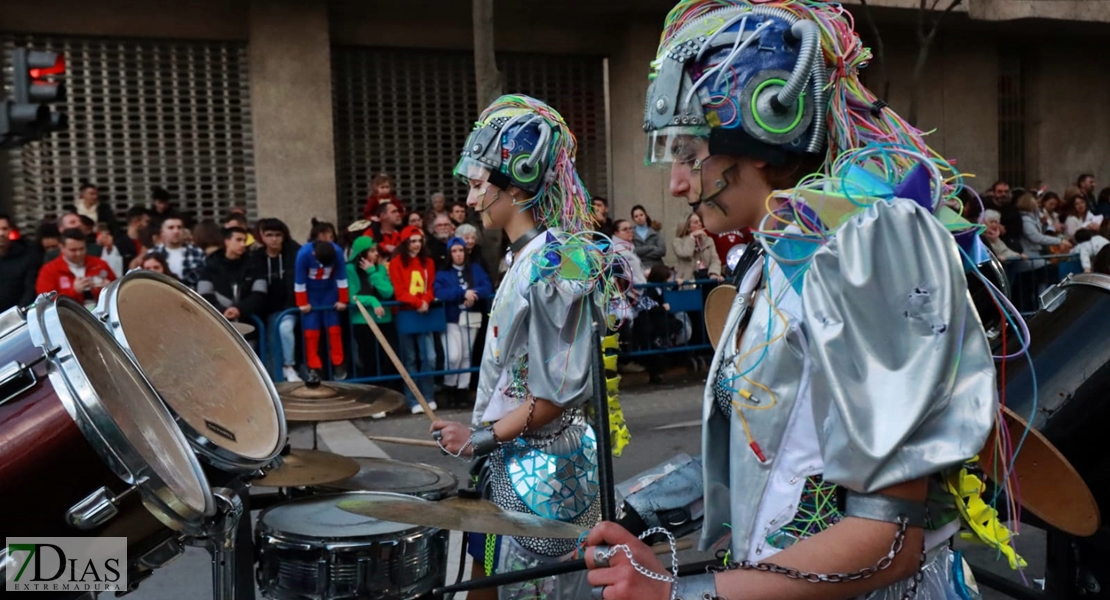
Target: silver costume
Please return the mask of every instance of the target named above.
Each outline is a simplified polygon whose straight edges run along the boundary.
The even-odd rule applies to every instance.
[[[986,442],[997,406],[994,365],[986,337],[967,290],[964,270],[951,234],[935,217],[911,200],[879,201],[850,218],[791,281],[792,270],[767,257],[747,274],[728,317],[711,369],[703,404],[705,517],[700,545],[703,549],[729,541],[733,561],[765,562],[781,549],[838,521],[835,511],[814,511],[813,496],[839,486],[859,493],[871,493],[893,485],[941,473],[974,457]],[[960,526],[952,511],[942,510],[926,533],[927,563],[918,598],[953,597],[953,556],[946,544]],[[753,451],[734,403],[740,404],[754,442],[761,448],[764,461]],[[906,581],[871,595],[876,598],[899,598]],[[749,308],[750,320],[740,339],[738,327]],[[796,523],[803,512],[808,520],[803,528]]]
[[[562,233],[549,231],[534,237],[512,260],[512,264],[493,301],[481,367],[477,398],[472,420],[475,427],[498,420],[533,398],[542,398],[565,409],[563,418],[525,432],[521,437],[496,449],[486,465],[485,494],[501,508],[579,524],[587,528],[600,521],[596,435],[583,416],[583,408],[592,395],[591,354],[592,321],[600,309],[593,285],[562,279],[537,267],[548,257],[559,252]],[[576,549],[579,541],[529,538],[487,537],[487,544],[496,543],[497,561],[493,572],[515,571],[569,558]],[[583,573],[499,587],[500,599],[588,597],[589,590]]]

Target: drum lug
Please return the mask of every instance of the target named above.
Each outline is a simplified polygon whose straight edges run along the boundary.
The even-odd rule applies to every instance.
[[[145,553],[140,557],[138,562],[144,567],[153,570],[163,567],[176,559],[184,553],[184,542],[183,537],[175,537],[167,540],[158,546]]]
[[[14,361],[0,367],[0,406],[8,401],[19,396],[37,384],[37,379],[32,369],[20,362]]]
[[[139,486],[132,486],[116,497],[106,486],[100,488],[81,501],[76,504],[67,511],[67,522],[79,529],[88,530],[97,528],[116,516],[119,512],[118,505],[125,497],[137,490]]]
[[[1047,311],[1052,312],[1062,303],[1067,294],[1063,286],[1056,285],[1048,288],[1040,296],[1039,300],[1042,309]]]

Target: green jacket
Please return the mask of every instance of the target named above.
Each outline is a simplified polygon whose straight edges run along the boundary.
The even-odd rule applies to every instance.
[[[361,312],[353,303],[354,299],[359,300],[371,315],[376,323],[392,323],[392,309],[386,308],[384,317],[377,317],[374,313],[374,308],[382,306],[381,300],[392,300],[394,295],[394,289],[386,267],[382,265],[375,265],[366,272],[366,278],[373,289],[363,289],[358,267],[354,262],[348,262],[347,267],[349,294],[352,299],[351,320],[353,324],[365,325],[366,321]]]

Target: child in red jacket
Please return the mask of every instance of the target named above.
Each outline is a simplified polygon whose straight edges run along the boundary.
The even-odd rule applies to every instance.
[[[363,218],[370,221],[376,222],[378,219],[378,206],[386,201],[396,205],[403,218],[406,215],[407,209],[405,205],[396,195],[392,178],[388,175],[383,173],[374,177],[372,181],[369,195],[363,210]],[[378,240],[380,244],[382,240]]]
[[[402,305],[400,310],[427,313],[434,298],[433,284],[435,276],[434,262],[427,256],[423,231],[416,226],[409,226],[401,231],[401,242],[389,263],[389,275],[394,288],[395,297]],[[420,371],[432,371],[435,367],[435,352],[433,333],[403,333],[398,323],[398,339],[402,362],[417,384],[433,411],[437,408],[434,398],[434,377],[414,377]],[[410,389],[405,389],[406,401],[413,414],[423,413],[423,408],[418,404]],[[416,369],[419,356],[420,370]]]

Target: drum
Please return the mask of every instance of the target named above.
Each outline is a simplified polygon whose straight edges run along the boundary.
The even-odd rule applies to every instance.
[[[457,478],[450,472],[433,466],[379,458],[359,457],[354,459],[359,463],[360,469],[357,474],[346,479],[322,485],[291,489],[286,492],[291,498],[355,491],[383,492],[414,496],[428,500],[437,501],[455,495],[458,487]]]
[[[984,283],[980,278],[970,271],[966,273],[967,284],[969,293],[989,341],[993,343],[1000,335],[1003,318],[996,302],[995,294],[999,293],[1010,299],[1010,288],[1009,281],[1001,262],[991,254],[990,259],[977,265],[979,271],[994,288],[993,290]]]
[[[1027,320],[1031,341],[1029,351],[1035,370],[1031,371],[1029,362],[1023,358],[1007,361],[1005,369],[1005,404],[1018,416],[1028,421],[1066,457],[1089,487],[1103,516],[1110,515],[1110,455],[1101,445],[1104,425],[1110,421],[1110,403],[1107,399],[1110,386],[1110,307],[1110,275],[1081,274],[1071,276],[1045,293],[1043,300],[1045,307]],[[1017,352],[1019,345],[1012,334],[1008,341],[1009,353]],[[1034,373],[1038,393],[1033,395]]]
[[[147,270],[135,270],[109,285],[102,293],[96,312],[125,350],[132,355],[177,420],[180,427],[202,461],[224,472],[242,475],[252,474],[271,464],[283,448],[287,435],[286,423],[277,391],[261,362],[232,324],[199,295],[173,278]],[[214,486],[219,475],[208,470]]]
[[[269,508],[259,515],[256,531],[256,547],[258,559],[257,580],[259,588],[266,597],[278,600],[326,600],[352,598],[391,600],[407,600],[429,595],[432,589],[445,584],[449,531],[387,522],[346,512],[335,506],[340,501],[367,495],[384,495],[376,492],[349,492],[340,494],[305,497]]]
[[[215,513],[214,499],[195,456],[173,419],[135,363],[85,307],[69,299],[43,296],[29,309],[14,308],[0,314],[0,491],[0,539],[16,536],[51,537],[127,537],[129,568],[153,569],[180,553],[182,536],[202,534],[205,518]]]

